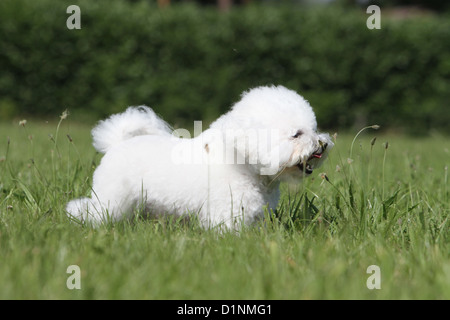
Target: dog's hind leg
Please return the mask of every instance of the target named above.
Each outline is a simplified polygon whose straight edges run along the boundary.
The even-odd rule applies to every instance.
[[[100,203],[99,201],[89,198],[81,198],[70,201],[67,205],[66,210],[70,218],[76,221],[81,222],[88,222],[92,223],[96,225],[108,220],[107,219],[107,212]]]

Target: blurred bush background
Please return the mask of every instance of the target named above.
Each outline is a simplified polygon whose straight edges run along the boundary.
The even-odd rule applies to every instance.
[[[419,134],[427,133],[433,130],[450,133],[450,15],[445,1],[428,1],[428,8],[398,8],[393,5],[406,1],[377,1],[381,8],[381,29],[369,30],[366,26],[368,1],[338,1],[318,5],[313,1],[245,1],[230,7],[226,0],[218,10],[215,1],[162,1],[148,1],[2,0],[0,4],[0,120],[17,117],[58,115],[68,108],[75,120],[98,119],[131,105],[149,105],[169,122],[179,127],[188,126],[195,120],[211,121],[237,101],[241,92],[255,86],[271,84],[282,84],[301,93],[314,106],[321,129],[343,129],[378,124],[385,128]],[[81,8],[81,30],[70,30],[66,27],[67,7],[74,4]]]

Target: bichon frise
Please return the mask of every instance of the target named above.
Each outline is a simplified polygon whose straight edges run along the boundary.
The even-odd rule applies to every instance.
[[[257,87],[243,94],[242,99],[233,106],[231,110],[212,123],[209,129],[191,139],[180,138],[180,131],[174,131],[147,106],[130,107],[123,113],[114,115],[98,124],[92,131],[94,148],[105,154],[94,174],[91,198],[82,198],[68,202],[67,213],[78,220],[97,224],[109,219],[113,221],[132,216],[138,212],[151,216],[196,214],[202,225],[207,228],[221,226],[232,229],[237,228],[241,223],[250,224],[264,215],[264,209],[275,210],[280,196],[279,189],[280,181],[288,179],[297,181],[310,174],[322,163],[333,144],[328,134],[318,133],[315,115],[309,103],[296,93],[281,86]]]

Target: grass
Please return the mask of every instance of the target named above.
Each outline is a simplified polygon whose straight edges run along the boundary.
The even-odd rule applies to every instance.
[[[436,135],[426,138],[414,138],[396,135],[382,135],[369,128],[355,138],[355,134],[339,136],[326,165],[298,186],[283,185],[282,200],[276,213],[267,213],[264,224],[242,229],[239,235],[228,233],[220,235],[191,224],[183,224],[167,220],[150,221],[139,219],[104,225],[96,229],[69,221],[64,212],[65,205],[70,199],[88,194],[93,172],[101,157],[91,148],[90,125],[73,123],[70,118],[51,121],[30,120],[26,123],[0,123],[0,299],[450,299],[450,290],[448,165],[450,148],[448,137]],[[66,285],[69,265],[79,265],[81,272],[81,289],[69,290]],[[369,265],[379,265],[381,274],[381,289],[369,290],[366,285]]]

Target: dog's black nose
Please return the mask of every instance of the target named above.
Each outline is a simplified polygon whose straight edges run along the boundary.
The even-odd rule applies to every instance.
[[[321,153],[325,151],[328,145],[329,144],[325,142],[325,143],[320,140],[319,139],[319,144],[321,148]]]

